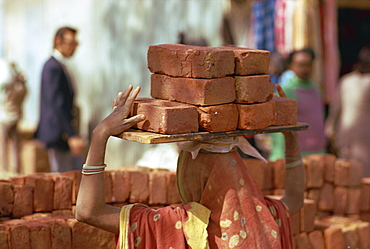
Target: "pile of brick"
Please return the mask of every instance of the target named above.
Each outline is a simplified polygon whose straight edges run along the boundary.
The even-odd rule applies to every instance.
[[[292,228],[297,249],[310,249],[321,248],[325,249],[356,248],[370,248],[370,178],[362,178],[363,166],[359,163],[338,158],[331,154],[316,154],[303,157],[305,172],[305,196],[304,207],[296,214],[291,217]],[[285,191],[285,175],[284,160],[279,160],[266,164],[261,161],[254,159],[244,159],[246,165],[265,195],[270,195],[281,198]]]
[[[81,171],[71,171],[63,173],[40,173],[10,178],[0,182],[0,242],[1,248],[82,248],[114,248],[115,243],[113,234],[77,221],[74,218],[75,207],[81,176]],[[106,203],[116,206],[122,206],[129,203],[143,203],[153,207],[158,207],[166,205],[181,203],[177,190],[176,181],[176,173],[165,170],[161,170],[132,167],[127,167],[120,170],[105,171],[105,197]]]
[[[10,178],[0,183],[0,245],[9,245],[1,248],[107,248],[114,245],[114,235],[110,233],[76,221],[73,216],[75,211],[75,206],[81,175],[81,171],[71,171],[63,173],[40,173]],[[292,227],[295,241],[296,249],[317,248],[329,249],[352,248],[370,248],[370,178],[361,178],[361,164],[337,158],[329,154],[304,156],[304,166],[306,170],[306,186],[304,206],[299,212],[291,217]],[[129,167],[118,170],[109,170],[105,172],[105,202],[115,206],[122,206],[129,203],[143,203],[153,207],[159,207],[169,205],[177,205],[181,202],[177,192],[176,181],[176,173],[164,170],[140,168],[136,167]],[[255,159],[243,159],[246,165],[264,194],[280,198],[284,194],[285,184],[285,177],[284,160],[266,163]]]
[[[148,67],[151,72],[151,98],[140,98],[135,102],[133,114],[146,114],[146,120],[138,124],[137,128],[158,133],[171,134],[191,133],[200,131],[217,132],[231,131],[238,129],[249,130],[260,129],[275,125],[287,125],[296,124],[296,118],[297,108],[295,100],[273,96],[274,86],[270,81],[268,73],[270,55],[269,51],[240,48],[236,47],[206,47],[175,44],[162,44],[148,47]]]

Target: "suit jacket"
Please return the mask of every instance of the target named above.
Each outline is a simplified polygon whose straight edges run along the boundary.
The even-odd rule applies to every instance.
[[[68,75],[65,71],[62,64],[53,57],[51,57],[44,65],[42,72],[40,100],[40,118],[35,136],[39,140],[45,143],[46,147],[63,150],[68,150],[69,148],[67,142],[68,137],[76,135],[76,132],[72,124],[73,117],[72,112],[74,105],[74,92]]]

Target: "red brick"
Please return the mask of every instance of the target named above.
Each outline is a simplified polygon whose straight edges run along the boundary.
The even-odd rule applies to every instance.
[[[21,218],[22,220],[31,221],[36,221],[40,219],[46,218],[50,218],[52,217],[52,213],[34,213],[30,215],[24,216]]]
[[[51,212],[53,209],[54,186],[54,182],[51,178],[45,177],[41,175],[33,175],[26,178],[26,184],[34,187],[34,193],[33,208],[35,212]]]
[[[308,189],[308,193],[307,198],[313,200],[314,200],[317,204],[320,199],[321,194],[321,190],[320,189],[316,189],[312,188],[314,189]]]
[[[276,103],[276,119],[274,125],[280,126],[285,125],[293,125],[297,123],[297,104],[296,100],[288,98],[274,96],[271,101]]]
[[[358,235],[356,231],[357,228],[354,226],[347,226],[342,228],[342,232],[345,242],[346,248],[358,248],[358,239],[359,241]]]
[[[142,171],[132,171],[131,173],[131,177],[130,181],[131,185],[131,191],[129,199],[130,204],[131,203],[148,203],[149,197],[149,179],[148,172]]]
[[[105,203],[113,203],[114,201],[113,189],[113,185],[111,176],[111,172],[109,171],[105,171],[104,174],[104,181],[105,199]]]
[[[252,177],[256,182],[259,188],[262,189],[264,185],[264,168],[266,163],[260,160],[256,159],[255,159],[245,158],[247,159],[242,159],[247,169],[251,175]]]
[[[12,213],[12,217],[15,218],[19,218],[23,216],[32,214],[33,212],[33,187],[28,185],[14,185],[14,204]]]
[[[336,159],[336,156],[332,154],[316,154],[319,155],[324,161],[324,180],[328,182],[334,182],[334,171],[335,173],[334,167]]]
[[[169,172],[166,174],[167,182],[167,200],[168,204],[174,204],[181,203],[180,195],[179,195],[177,187],[176,174],[176,172]]]
[[[12,213],[14,200],[14,194],[13,185],[9,183],[4,182],[0,182],[0,200],[1,198],[0,205],[0,217],[3,216],[8,216]]]
[[[362,177],[361,194],[360,211],[365,212],[369,212],[370,210],[370,177],[364,177],[363,179]]]
[[[330,183],[324,183],[322,188],[321,189],[321,194],[320,199],[318,202],[318,210],[323,211],[332,211],[334,207],[334,197],[333,199],[334,191],[334,185]]]
[[[309,232],[313,231],[314,225],[314,220],[316,213],[316,205],[317,205],[315,201],[307,199],[304,199],[304,205],[300,211],[300,231],[303,232]]]
[[[236,130],[238,123],[238,110],[236,104],[225,104],[221,105],[202,107],[198,107],[199,119],[199,129],[210,132],[223,132]]]
[[[10,247],[8,241],[9,237],[8,239],[9,236],[7,232],[5,231],[1,231],[0,229],[0,244],[2,248],[3,249],[9,249]]]
[[[279,159],[271,163],[273,168],[274,186],[276,188],[285,188],[285,159]]]
[[[63,219],[57,218],[46,217],[38,219],[38,222],[44,223],[50,225],[51,241],[52,245],[51,249],[68,249],[72,248],[72,236],[71,229],[67,223],[67,221]]]
[[[349,188],[347,194],[348,192],[348,202],[345,214],[358,214],[360,210],[361,192],[361,188],[359,187],[352,187],[354,188]]]
[[[268,72],[270,60],[270,52],[266,50],[261,50],[251,49],[239,47],[231,47],[234,53],[235,59],[235,75],[248,75],[267,74]]]
[[[334,188],[334,206],[333,210],[334,214],[345,214],[347,208],[348,202],[348,189],[344,187],[338,186]]]
[[[314,231],[308,234],[309,243],[310,243],[313,249],[325,249],[325,244],[323,236],[323,232],[318,230],[316,231]]]
[[[267,74],[268,72],[270,60],[270,52],[266,50],[260,50],[247,48],[243,47],[227,46],[217,47],[225,50],[230,50],[234,52],[235,62],[235,75],[252,75]]]
[[[270,81],[270,75],[254,75],[252,76],[235,76],[235,80],[236,100],[237,103],[246,103],[250,104],[255,103],[261,103],[270,101],[273,97],[274,89],[274,85]]]
[[[128,171],[113,171],[111,172],[112,184],[112,188],[114,200],[114,202],[124,202],[128,200],[130,193],[131,189],[130,188],[130,172]]]
[[[239,113],[239,121],[238,128],[247,130],[262,129],[270,126],[275,123],[275,102],[265,102],[267,103],[253,104],[248,105],[246,104],[239,104],[237,105]]]
[[[74,249],[97,248],[95,249],[102,248],[115,248],[115,241],[114,234],[92,226],[79,222],[74,219],[68,219],[68,223],[71,228],[72,236],[72,248]]]
[[[155,98],[168,100],[182,102],[190,104],[205,106],[222,104],[234,102],[236,97],[235,86],[235,81],[233,77],[228,77],[209,79],[181,78],[158,74],[151,74],[151,96]]]
[[[72,206],[71,209],[57,210],[53,210],[52,215],[52,217],[58,217],[69,218],[74,217],[74,215],[72,211]]]
[[[72,188],[73,184],[72,180],[68,177],[62,176],[56,176],[58,177],[53,177],[54,181],[54,192],[53,205],[53,209],[71,209],[72,203]]]
[[[81,170],[72,170],[74,171],[69,171],[61,173],[62,177],[63,176],[69,177],[72,181],[72,204],[76,204],[77,197],[81,180],[82,175]]]
[[[294,236],[295,243],[296,245],[296,249],[312,249],[311,244],[309,242],[308,236],[306,232],[302,232],[304,233],[300,233]]]
[[[9,178],[9,182],[13,184],[22,185],[26,184],[25,183],[25,177],[23,176],[17,176]]]
[[[168,172],[162,171],[153,171],[149,173],[149,203],[150,205],[157,204],[167,204],[167,190],[166,173]]]
[[[324,235],[325,245],[327,249],[344,249],[348,248],[346,247],[344,238],[340,228],[336,227],[330,227],[324,230]]]
[[[163,100],[154,99],[146,98],[139,98],[135,100],[134,107],[133,115],[139,114],[143,114],[146,116],[146,120],[138,123],[136,127],[143,130],[166,134],[177,134],[184,133],[197,132],[199,127],[198,122],[198,113],[196,107],[186,104]]]
[[[29,229],[24,225],[18,224],[20,225],[10,225],[6,227],[6,229],[9,235],[9,248],[14,248],[31,249],[30,240],[30,236]]]
[[[50,248],[52,247],[51,240],[51,234],[49,225],[37,222],[28,222],[23,224],[29,228],[30,240],[31,248]]]
[[[177,77],[206,78],[218,78],[234,74],[235,65],[234,64],[234,54],[232,50],[227,50],[213,47],[197,46],[177,44],[163,44],[159,45],[149,46],[147,55],[149,72],[164,74]]]
[[[337,159],[335,163],[335,167],[334,184],[340,186],[359,186],[361,185],[361,181],[363,174],[363,167],[361,163],[351,161],[344,159]]]
[[[366,222],[357,222],[357,234],[359,239],[358,244],[359,248],[362,249],[370,248],[370,223]]]
[[[324,161],[319,159],[315,157],[306,156],[304,157],[303,158],[303,162],[305,169],[306,183],[306,187],[309,188],[318,188],[322,187],[324,180],[323,181],[324,171]]]

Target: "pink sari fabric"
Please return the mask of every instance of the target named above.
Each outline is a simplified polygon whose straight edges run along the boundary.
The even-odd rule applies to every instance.
[[[288,211],[280,201],[264,198],[256,183],[248,172],[237,151],[223,154],[217,153],[199,153],[196,159],[192,159],[191,153],[182,151],[179,157],[177,173],[179,192],[184,204],[176,208],[167,207],[154,210],[141,205],[133,205],[129,213],[128,233],[120,239],[127,239],[127,248],[154,248],[229,248],[288,249],[293,248]],[[202,215],[196,220],[203,220],[195,226],[185,229],[190,217],[197,216],[197,213]],[[192,228],[197,231],[189,233]],[[195,208],[197,212],[192,212]]]
[[[284,205],[279,201],[269,199],[269,206],[274,206],[276,217],[273,216],[261,192],[256,183],[249,173],[237,151],[224,154],[216,153],[199,153],[196,159],[192,159],[190,153],[186,152],[182,152],[179,157],[177,174],[178,178],[179,192],[184,203],[192,201],[198,202],[211,210],[211,215],[208,229],[208,239],[210,248],[265,248],[267,249],[282,248],[286,249],[291,248],[292,236],[290,230],[290,226],[288,212]],[[287,234],[281,234],[282,225]],[[282,221],[280,225],[274,220],[276,218]]]

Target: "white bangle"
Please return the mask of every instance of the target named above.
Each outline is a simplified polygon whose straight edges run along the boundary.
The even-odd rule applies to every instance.
[[[99,166],[89,166],[85,164],[84,164],[82,169],[91,170],[100,169],[104,169],[106,166],[106,164]]]
[[[103,173],[106,166],[106,164],[99,166],[88,166],[84,164],[82,170],[82,174],[87,175],[98,174]]]

